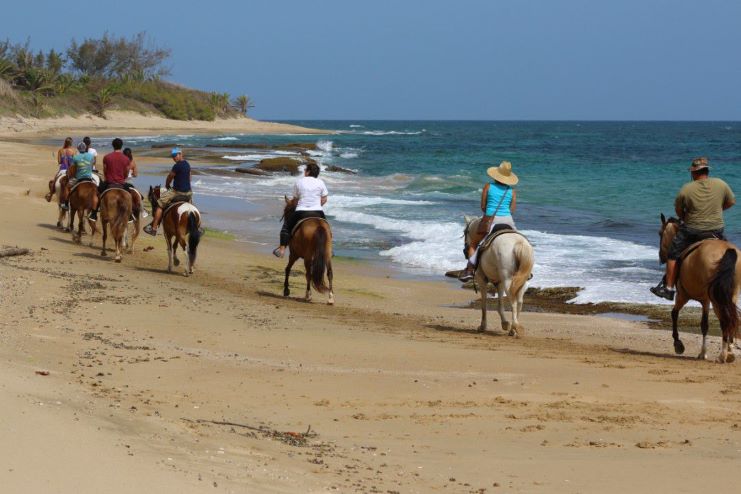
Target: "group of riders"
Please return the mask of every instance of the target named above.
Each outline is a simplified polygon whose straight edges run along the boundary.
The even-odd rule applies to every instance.
[[[131,148],[123,148],[123,142],[119,137],[112,140],[113,151],[103,157],[102,178],[97,167],[97,150],[93,148],[90,137],[84,137],[77,146],[73,146],[73,139],[69,136],[56,154],[58,167],[55,177],[49,182],[49,191],[46,195],[46,200],[50,201],[55,193],[59,194],[60,206],[63,210],[68,210],[70,192],[79,183],[87,181],[97,184],[99,195],[112,188],[121,188],[137,196],[137,202],[140,202],[141,195],[130,181],[138,175],[138,169]],[[162,193],[153,207],[155,209],[153,221],[143,229],[151,235],[155,236],[162,217],[162,212],[176,196],[179,200],[186,197],[189,202],[192,198],[190,165],[183,157],[183,151],[175,146],[170,153],[174,163],[166,179],[166,191]],[[93,222],[97,221],[99,206],[90,211],[88,219]]]
[[[682,187],[675,199],[675,211],[680,222],[679,228],[669,247],[666,262],[666,274],[656,287],[651,287],[650,291],[657,296],[669,300],[674,300],[677,266],[677,262],[691,245],[703,240],[711,238],[725,240],[723,211],[735,205],[735,196],[728,184],[719,178],[710,177],[708,158],[701,157],[693,160],[689,169],[692,180]],[[492,179],[484,186],[481,197],[481,208],[483,215],[475,239],[466,249],[467,265],[459,276],[460,280],[466,282],[473,279],[477,265],[478,246],[483,239],[494,231],[502,229],[516,229],[512,216],[516,208],[516,191],[513,187],[518,183],[518,178],[512,171],[511,162],[504,161],[499,166],[488,168],[487,175]]]
[[[675,199],[675,211],[681,223],[677,234],[671,242],[666,261],[666,274],[659,284],[650,290],[657,296],[673,301],[677,261],[690,245],[707,238],[724,239],[723,211],[735,205],[735,196],[728,184],[719,178],[710,177],[708,158],[702,157],[693,160],[689,169],[692,180],[682,187]],[[116,137],[112,142],[113,151],[103,157],[103,180],[99,179],[96,165],[98,152],[91,146],[90,138],[86,137],[74,148],[72,138],[67,138],[57,153],[58,172],[50,184],[50,191],[46,197],[49,202],[55,191],[60,194],[61,208],[66,208],[71,187],[82,181],[92,181],[99,183],[98,190],[101,195],[108,188],[117,187],[132,191],[133,185],[128,181],[139,174],[130,148],[123,149],[123,141]],[[477,265],[478,246],[487,235],[503,229],[517,229],[512,215],[516,210],[517,195],[514,186],[520,181],[507,160],[487,169],[487,174],[491,180],[484,185],[481,197],[481,208],[483,216],[473,240],[466,248],[465,254],[468,262],[458,279],[465,282],[473,279]],[[294,226],[302,220],[312,217],[325,218],[323,207],[328,199],[328,190],[323,180],[319,179],[320,167],[311,161],[305,167],[303,176],[298,179],[293,188],[295,210],[284,218],[279,245],[273,252],[276,257],[283,257]],[[163,211],[175,197],[192,200],[191,169],[180,148],[176,147],[169,152],[174,163],[166,179],[166,191],[162,192],[156,204],[153,221],[143,229],[147,234],[156,235]],[[95,222],[98,213],[97,208],[91,212],[89,219]]]

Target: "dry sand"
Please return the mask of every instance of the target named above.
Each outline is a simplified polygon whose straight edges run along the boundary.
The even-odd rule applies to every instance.
[[[123,111],[108,111],[106,119],[91,115],[76,117],[70,116],[40,119],[27,117],[0,117],[0,137],[11,137],[35,135],[51,135],[59,138],[61,143],[67,134],[104,135],[115,133],[123,135],[147,134],[206,133],[282,134],[328,134],[326,130],[311,129],[288,124],[258,121],[247,117],[221,118],[211,121],[179,121],[156,116]]]
[[[451,283],[399,280],[366,265],[338,259],[335,264],[337,306],[328,307],[320,294],[310,303],[281,296],[283,262],[249,250],[243,243],[204,237],[194,277],[164,273],[167,261],[163,238],[141,238],[120,265],[99,256],[100,235],[94,239],[96,248],[73,244],[69,235],[54,228],[56,208],[42,199],[53,166],[48,161],[50,148],[0,141],[0,244],[30,248],[32,254],[0,259],[0,484],[2,492],[120,493],[138,492],[463,492],[660,492],[737,491],[741,442],[740,372],[738,366],[695,361],[700,338],[686,334],[687,356],[673,356],[670,331],[653,331],[639,323],[589,316],[525,313],[526,337],[512,340],[496,328],[485,334],[477,333],[478,311],[456,308],[475,297]],[[294,296],[303,295],[301,274],[291,279]],[[709,347],[714,358],[720,348],[716,337]]]

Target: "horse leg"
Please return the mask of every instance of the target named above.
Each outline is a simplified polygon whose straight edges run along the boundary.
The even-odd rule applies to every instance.
[[[292,266],[298,258],[296,255],[295,257],[292,251],[289,257],[288,263],[285,269],[284,291],[283,294],[285,298],[290,295],[289,283],[289,279],[290,273]]]
[[[184,237],[180,237],[178,240],[182,250],[185,252],[186,260],[186,265],[184,273],[184,276],[188,277],[191,271],[190,258],[190,254],[188,246]]]
[[[176,251],[178,244],[180,240],[179,235],[176,230],[176,232],[174,236],[174,240],[172,243],[172,248],[173,262],[176,267],[180,265],[180,261],[177,256]],[[179,229],[179,226],[175,227]]]
[[[333,305],[335,301],[333,291],[333,274],[331,262],[331,258],[327,262],[327,274],[329,286],[328,304]]]
[[[688,301],[688,299],[682,290],[677,290],[675,304],[671,312],[672,322],[672,337],[673,337],[675,353],[680,355],[684,353],[685,348],[678,334],[678,315],[680,311]]]
[[[702,303],[702,314],[701,323],[702,341],[702,345],[700,353],[697,358],[700,360],[706,360],[707,354],[707,347],[706,342],[708,330],[709,303],[707,301]]]
[[[511,292],[512,278],[510,277],[500,283],[507,287],[507,297],[509,301],[512,314],[512,323],[511,328],[508,334],[510,336],[519,337],[523,328],[519,325],[519,303],[518,294]]]
[[[481,320],[480,325],[478,329],[481,333],[487,330],[487,280],[481,269],[478,269],[475,274],[475,282],[477,285],[481,295]]]
[[[107,220],[103,220],[102,223],[102,247],[101,256],[106,256],[106,250],[107,230],[108,230],[107,225]]]
[[[310,302],[312,298],[311,292],[311,288],[312,264],[311,259],[305,257],[304,261],[305,271],[306,282],[307,280],[305,299],[308,302]]]
[[[172,273],[173,263],[173,253],[174,247],[172,240],[172,235],[165,233],[165,238],[167,247],[168,257],[168,273]]]
[[[504,304],[503,300],[505,296],[504,286],[503,282],[499,282],[494,285],[497,291],[498,297],[497,301],[498,303],[497,308],[500,318],[501,327],[503,331],[509,334],[512,326],[509,320],[507,320],[504,308]]]

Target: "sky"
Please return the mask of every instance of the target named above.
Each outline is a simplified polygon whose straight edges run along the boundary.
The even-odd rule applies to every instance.
[[[170,80],[200,89],[249,95],[256,103],[251,115],[259,119],[520,120],[741,120],[741,0],[374,0],[256,1],[128,0],[124,2],[73,0],[58,1],[36,0],[4,5],[0,37],[23,42],[30,36],[33,49],[64,48],[72,38],[99,37],[105,32],[126,36],[144,30],[156,44],[172,49]]]

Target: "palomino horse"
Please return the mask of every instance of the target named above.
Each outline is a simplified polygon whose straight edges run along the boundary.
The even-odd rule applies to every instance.
[[[320,293],[328,293],[328,304],[334,304],[333,283],[333,275],[331,259],[332,255],[332,233],[327,221],[321,218],[306,218],[295,228],[288,246],[290,251],[288,263],[285,269],[284,296],[290,296],[289,281],[290,272],[294,263],[300,258],[304,259],[306,282],[306,288],[305,301],[311,301],[311,285]],[[286,205],[284,211],[284,219],[295,211],[297,200],[290,200],[286,197]],[[328,282],[328,287],[325,283],[325,271]]]
[[[706,338],[708,330],[709,306],[712,302],[713,309],[720,323],[722,335],[722,347],[717,361],[721,363],[734,362],[733,342],[738,330],[739,316],[737,304],[739,291],[741,287],[741,257],[737,248],[728,241],[716,239],[708,239],[691,248],[682,260],[677,280],[675,303],[671,313],[672,319],[672,334],[676,354],[684,353],[684,346],[679,338],[677,326],[679,312],[689,300],[697,300],[702,306],[701,330],[703,338],[701,351],[697,358],[706,359]],[[660,247],[659,254],[661,262],[666,261],[670,245],[680,226],[679,221],[675,218],[666,219],[661,213]]]
[[[100,216],[102,223],[102,248],[101,255],[106,257],[106,244],[108,228],[109,227],[114,240],[115,248],[115,262],[121,262],[122,255],[121,254],[128,223],[132,208],[131,196],[124,188],[109,188],[100,195]]]
[[[177,201],[177,196],[174,201],[164,209],[161,222],[163,229],[168,251],[168,272],[172,272],[173,264],[178,267],[180,262],[175,253],[179,244],[186,253],[186,267],[183,275],[188,276],[193,273],[197,254],[197,249],[202,235],[201,228],[201,215],[197,208],[189,202],[183,201]],[[148,197],[153,211],[158,207],[157,202],[160,196],[160,186],[149,187]]]
[[[534,263],[533,248],[525,237],[517,233],[510,232],[501,234],[495,238],[489,247],[479,251],[478,260],[478,267],[475,274],[475,280],[481,293],[481,304],[482,316],[479,331],[487,331],[487,282],[492,282],[498,291],[498,311],[500,316],[502,329],[511,336],[520,336],[524,329],[518,320],[522,307],[526,284],[530,276]],[[465,217],[466,226],[464,230],[465,247],[464,251],[468,257],[468,248],[475,236],[481,219]],[[506,318],[503,305],[505,293],[510,303],[513,318],[511,324]]]
[[[68,231],[72,232],[73,240],[76,243],[80,243],[84,228],[83,217],[98,207],[98,192],[97,187],[93,181],[82,181],[74,186],[69,195],[69,205],[70,209]],[[95,222],[88,220],[91,230],[90,247],[93,243],[93,236],[96,230]],[[75,215],[78,219],[78,232],[74,232],[74,225]]]

